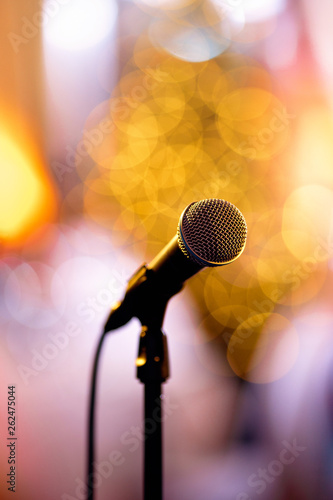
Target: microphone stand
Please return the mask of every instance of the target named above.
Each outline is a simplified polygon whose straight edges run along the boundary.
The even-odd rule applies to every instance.
[[[140,337],[138,355],[136,360],[137,372],[137,377],[144,385],[144,500],[162,500],[163,496],[162,489],[163,485],[162,458],[162,424],[163,420],[162,409],[162,385],[169,376],[169,361],[166,335],[162,331],[163,320],[169,299],[182,288],[182,284],[158,294],[153,287],[148,295],[142,294],[139,304],[137,316],[142,326]],[[144,265],[138,273],[139,281],[145,281],[149,272]]]
[[[161,386],[169,376],[169,367],[167,343],[166,337],[162,331],[162,326],[166,309],[169,299],[182,289],[184,283],[166,283],[161,291],[155,271],[148,268],[145,264],[137,270],[129,281],[124,300],[116,305],[112,311],[105,327],[105,331],[116,328],[124,324],[133,316],[138,318],[142,326],[140,337],[138,356],[136,360],[137,372],[137,377],[144,385],[144,500],[162,500],[162,405]]]
[[[162,489],[163,482],[162,477],[162,398],[161,394],[162,390],[161,384],[166,381],[169,375],[169,371],[167,341],[166,337],[159,327],[151,325],[149,326],[143,326],[140,334],[139,351],[136,362],[137,368],[137,377],[144,385],[144,500],[162,500],[163,496]]]

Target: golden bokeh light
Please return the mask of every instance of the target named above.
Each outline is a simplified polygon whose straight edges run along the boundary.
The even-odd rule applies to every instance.
[[[153,45],[148,34],[142,34],[132,46],[133,50],[123,62],[121,75],[109,98],[93,110],[85,125],[85,138],[95,138],[95,144],[90,140],[89,155],[94,163],[88,169],[78,168],[86,187],[83,194],[86,217],[110,229],[117,244],[132,246],[136,240],[148,261],[174,235],[181,212],[191,202],[205,198],[223,198],[233,203],[245,214],[249,232],[247,247],[242,258],[214,273],[200,273],[200,278],[192,283],[193,293],[204,297],[203,313],[208,313],[199,330],[206,330],[206,340],[217,342],[225,352],[229,340],[232,345],[246,323],[258,320],[250,337],[241,346],[237,360],[229,350],[229,363],[236,374],[246,377],[260,367],[278,341],[278,332],[287,325],[277,313],[280,306],[298,307],[318,294],[326,279],[325,268],[319,268],[300,281],[297,287],[290,287],[291,275],[300,263],[282,236],[281,227],[282,209],[278,211],[268,188],[279,164],[272,159],[282,153],[289,140],[293,116],[273,92],[274,85],[271,75],[257,61],[241,54],[227,52],[212,60],[195,63],[184,61]],[[262,373],[253,377],[264,380],[270,377]],[[168,10],[168,20],[173,19],[173,10]],[[181,24],[186,18],[185,8]],[[196,10],[192,4],[187,8]]]
[[[218,127],[223,139],[234,152],[251,160],[267,160],[281,152],[286,145],[289,137],[289,122],[284,118],[285,113],[283,104],[271,93],[259,88],[239,88],[226,95],[222,100],[217,110],[218,118]]]
[[[262,117],[267,111],[273,98],[272,94],[261,89],[248,87],[234,90],[226,95],[219,106],[217,111],[222,120],[225,120],[231,127],[244,133],[251,133],[251,121]]]
[[[234,304],[230,303],[230,304],[220,307],[214,310],[210,310],[212,316],[223,328],[223,333],[216,330],[217,335],[221,335],[226,344],[230,336],[229,332],[226,334],[226,328],[230,331],[236,330],[240,323],[241,323],[249,316],[249,312],[254,315],[255,311],[251,311],[247,305],[239,303]]]
[[[201,98],[212,111],[214,112],[222,97],[227,94],[230,88],[230,83],[227,77],[227,73],[223,71],[223,68],[219,65],[217,60],[210,60],[198,75],[198,91]]]
[[[254,60],[248,57],[242,57],[238,54],[227,54],[221,59],[222,64],[231,65],[231,68],[227,71],[227,76],[229,83],[231,89],[246,88],[252,88],[266,90],[266,92],[271,92],[273,83],[272,81],[272,77],[267,70],[262,67]]]

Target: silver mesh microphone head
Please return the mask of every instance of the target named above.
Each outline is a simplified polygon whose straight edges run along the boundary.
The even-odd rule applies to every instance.
[[[239,257],[243,251],[245,247],[247,232],[246,222],[242,214],[237,207],[227,201],[219,199],[207,199],[192,203],[185,209],[180,218],[178,226],[178,243],[181,250],[188,258],[202,266],[220,266],[230,263]]]

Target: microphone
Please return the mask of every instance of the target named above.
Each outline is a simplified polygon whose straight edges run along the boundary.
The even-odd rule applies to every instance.
[[[130,279],[123,299],[114,305],[105,325],[104,333],[124,326],[132,317],[137,317],[143,326],[155,322],[162,324],[164,314],[168,300],[182,289],[185,281],[205,267],[216,267],[228,264],[237,259],[244,250],[246,241],[247,231],[246,221],[239,209],[229,202],[221,199],[207,199],[195,202],[187,206],[181,215],[178,225],[177,233],[158,255],[148,264],[143,264]]]

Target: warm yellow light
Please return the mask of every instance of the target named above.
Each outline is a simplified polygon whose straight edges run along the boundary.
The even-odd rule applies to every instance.
[[[42,222],[49,219],[54,209],[54,195],[47,184],[44,176],[26,142],[14,138],[5,127],[0,125],[0,239],[11,243],[16,242],[26,235]]]
[[[144,357],[138,357],[136,360],[136,366],[139,367],[144,366],[146,363],[146,358]]]
[[[282,236],[287,247],[293,255],[305,262],[313,262],[313,264],[327,261],[332,255],[332,235],[333,227],[332,223],[333,205],[333,191],[329,188],[316,184],[312,184],[299,187],[292,192],[286,200],[283,209],[282,232]]]
[[[331,110],[324,106],[315,106],[313,105],[304,110],[299,117],[299,125],[297,129],[297,135],[295,138],[295,158],[293,171],[292,173],[297,184],[301,185],[317,183],[327,187],[331,187],[333,182],[333,168],[332,170],[333,154],[332,136],[333,132],[333,118]]]

